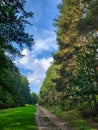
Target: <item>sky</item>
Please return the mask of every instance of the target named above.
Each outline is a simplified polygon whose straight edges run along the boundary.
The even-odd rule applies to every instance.
[[[22,50],[22,54],[25,55],[23,58],[16,58],[16,60],[15,62],[18,67],[19,68],[21,73],[26,76],[29,82],[31,92],[39,93],[41,87],[45,77],[48,69],[53,61],[53,59],[52,54],[57,51],[58,47],[57,46],[55,30],[55,27],[53,26],[54,20],[56,17],[58,13],[57,6],[60,2],[60,0],[27,0],[25,7],[26,10],[28,11],[32,11],[34,14],[33,19],[30,19],[30,22],[33,23],[33,26],[27,26],[26,28],[26,32],[30,33],[28,34],[33,34],[34,38],[35,45],[32,47],[32,51],[29,51],[27,47]]]

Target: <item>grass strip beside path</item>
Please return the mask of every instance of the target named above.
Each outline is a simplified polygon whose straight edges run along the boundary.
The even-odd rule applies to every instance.
[[[12,108],[8,109],[0,110],[0,130],[38,130],[35,117],[36,107],[37,106],[26,106],[24,107]]]
[[[98,130],[98,127],[97,126],[98,124],[96,126],[91,120],[85,119],[83,119],[83,118],[77,109],[70,110],[66,111],[63,111],[59,108],[61,107],[57,107],[53,106],[55,107],[51,107],[47,106],[49,107],[45,107],[48,108],[49,111],[53,113],[59,117],[64,121],[68,123],[68,126],[75,130]]]

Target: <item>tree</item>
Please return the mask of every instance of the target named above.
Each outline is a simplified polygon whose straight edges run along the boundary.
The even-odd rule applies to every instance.
[[[73,1],[73,0],[68,1],[66,0],[62,0],[62,4],[59,6],[59,10],[60,14],[56,20],[55,18],[55,25],[57,28],[57,39],[59,47],[58,51],[55,55],[54,53],[55,64],[57,64],[61,66],[61,67],[58,71],[59,77],[56,81],[56,90],[62,92],[63,102],[67,98],[72,96],[70,94],[71,90],[69,83],[70,85],[70,80],[71,76],[75,74],[76,72],[77,65],[76,64],[75,54],[74,50],[74,46],[78,46],[79,45],[79,41],[80,37],[79,38],[78,33],[76,27],[78,21],[81,14],[80,6],[80,2],[77,0]]]
[[[21,49],[25,46],[23,45],[25,45],[31,49],[32,46],[34,42],[33,43],[33,39],[32,35],[29,35],[29,34],[25,32],[25,28],[26,24],[30,24],[28,20],[26,19],[31,18],[32,18],[33,14],[34,13],[25,11],[24,6],[26,1],[24,0],[13,0],[9,1],[11,0],[5,1],[7,0],[1,0],[0,3],[0,17],[1,15],[0,20],[0,47],[4,49],[12,54],[16,54],[20,55],[20,51],[14,44],[16,43],[18,47],[18,44]]]
[[[32,92],[31,95],[31,104],[35,105],[36,104],[38,103],[38,95],[36,93]]]
[[[1,56],[0,69],[0,108],[3,108],[12,107],[26,105],[24,104],[30,103],[30,92],[28,80],[23,76],[20,74],[18,69],[13,63],[8,56],[6,56],[2,50],[1,48],[0,58]]]
[[[49,69],[48,70],[46,74],[46,77],[42,85],[39,95],[39,103],[45,105],[56,105],[60,99],[59,100],[60,96],[60,93],[56,91],[56,86],[55,79],[56,81],[58,77],[59,79],[59,76],[57,72],[60,67],[60,66],[57,65],[53,63]]]
[[[98,58],[97,60],[98,52],[98,37],[97,33],[98,29],[98,21],[97,17],[98,15],[97,11],[98,5],[98,1],[94,0],[96,1],[90,0],[92,1],[83,1],[83,5],[82,11],[83,11],[79,20],[77,24],[77,28],[79,36],[81,36],[81,43],[80,47],[76,49],[76,54],[78,66],[77,75],[78,79],[76,80],[78,83],[81,82],[80,84],[78,84],[80,91],[79,89],[79,93],[82,93],[82,98],[85,97],[87,98],[83,99],[88,102],[89,107],[92,108],[94,117],[98,112],[98,103],[97,99],[98,91]]]
[[[30,49],[31,49],[33,44],[34,44],[33,36],[25,32],[25,28],[27,24],[31,25],[29,22],[28,18],[32,18],[33,14],[32,12],[27,12],[24,8],[25,2],[27,1],[23,0],[0,0],[0,41],[0,108],[5,108],[10,107],[21,106],[25,104],[25,103],[29,103],[30,97],[29,83],[28,83],[27,79],[20,74],[18,69],[14,64],[10,56],[11,55],[14,56],[19,55],[17,56],[22,56],[21,54],[21,50],[26,46]],[[4,52],[6,52],[10,55],[9,56]]]
[[[58,5],[60,15],[55,20],[55,25],[57,28],[56,33],[57,31],[57,34],[58,50],[56,54],[54,54],[54,64],[58,66],[60,66],[56,73],[58,76],[54,78],[48,78],[52,76],[54,77],[52,73],[51,72],[51,76],[45,75],[47,76],[42,86],[42,88],[40,94],[43,100],[42,101],[47,104],[51,101],[52,97],[51,95],[56,95],[54,94],[58,92],[61,93],[62,100],[59,101],[61,102],[66,100],[70,100],[72,105],[75,104],[79,104],[82,109],[83,112],[87,114],[90,112],[90,114],[94,115],[98,114],[98,1],[96,0],[62,0],[62,4]],[[57,92],[53,91],[56,90]],[[56,89],[51,89],[54,88]]]

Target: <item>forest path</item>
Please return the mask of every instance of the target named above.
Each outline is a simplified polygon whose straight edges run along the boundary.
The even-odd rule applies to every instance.
[[[70,130],[66,125],[66,123],[62,121],[53,114],[49,112],[49,111],[44,108],[40,106],[39,106],[36,113],[36,119],[39,130]]]

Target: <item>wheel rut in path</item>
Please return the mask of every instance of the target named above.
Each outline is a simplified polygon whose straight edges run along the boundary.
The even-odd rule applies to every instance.
[[[72,130],[68,128],[66,123],[57,118],[54,114],[50,113],[49,111],[44,108],[39,106],[36,113],[36,119],[39,130]]]

